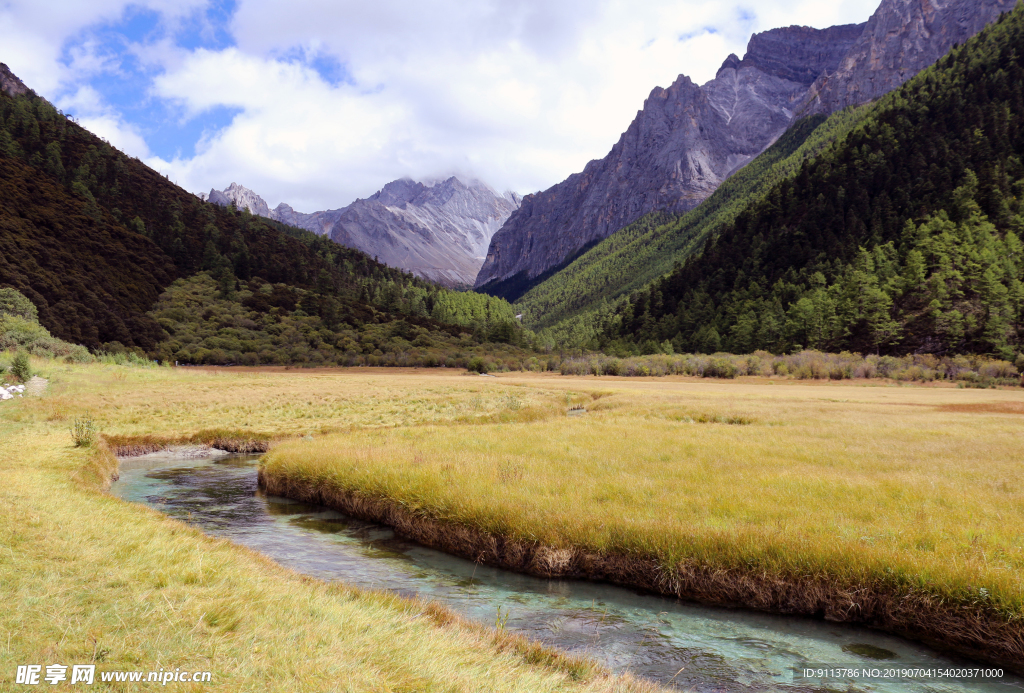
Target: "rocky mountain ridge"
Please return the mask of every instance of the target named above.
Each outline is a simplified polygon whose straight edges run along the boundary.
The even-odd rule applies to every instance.
[[[252,190],[233,182],[223,192],[212,188],[209,194],[199,194],[200,199],[226,207],[233,203],[238,209],[246,209],[251,213],[267,218],[274,218],[266,201]]]
[[[942,56],[955,44],[961,44],[979,32],[1002,13],[1011,11],[1017,0],[885,0],[870,19],[861,35],[847,54],[837,70],[821,74],[810,88],[799,114],[814,112],[830,113],[848,106],[871,101],[897,88]]]
[[[6,64],[0,62],[0,92],[12,97],[20,96],[29,92],[28,88],[9,68]]]
[[[480,181],[464,182],[455,176],[429,185],[408,179],[393,180],[367,199],[359,199],[344,208],[308,213],[298,212],[284,202],[273,209],[256,193],[234,183],[223,191],[211,190],[203,199],[225,206],[232,203],[253,213],[329,237],[339,244],[364,251],[390,266],[402,268],[427,279],[448,286],[468,286],[472,284],[482,264],[492,236],[519,206],[522,198],[511,192],[500,195]]]
[[[581,251],[651,211],[685,212],[699,205],[730,175],[770,146],[800,116],[866,102],[893,89],[939,58],[955,43],[966,39],[1014,5],[1014,0],[885,0],[867,23],[820,29],[792,26],[753,35],[742,60],[730,54],[713,80],[699,87],[683,74],[667,89],[655,88],[630,126],[605,158],[589,162],[584,170],[547,190],[525,197],[520,208],[494,236],[474,287],[514,300],[539,277],[572,260]]]

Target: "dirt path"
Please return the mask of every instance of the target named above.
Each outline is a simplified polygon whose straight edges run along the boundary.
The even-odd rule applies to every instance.
[[[26,384],[26,390],[25,394],[32,396],[41,396],[48,384],[48,380],[34,375]]]

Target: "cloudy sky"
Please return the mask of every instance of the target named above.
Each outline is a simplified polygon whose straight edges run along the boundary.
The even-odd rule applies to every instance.
[[[479,178],[497,189],[527,193],[548,187],[607,153],[655,85],[666,87],[682,72],[701,84],[712,77],[729,52],[742,55],[750,33],[792,24],[821,27],[867,20],[880,0],[765,0],[734,2],[714,0],[362,0],[141,0],[6,0],[0,3],[0,59],[30,86],[87,127],[195,193],[237,182],[258,191],[273,206],[285,200],[301,211],[335,208],[371,194],[387,182],[406,175],[423,181],[453,174]]]

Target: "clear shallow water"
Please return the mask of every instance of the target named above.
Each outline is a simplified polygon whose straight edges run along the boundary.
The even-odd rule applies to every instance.
[[[1024,680],[1008,677],[1000,682],[831,681],[826,684],[794,678],[793,670],[812,663],[863,667],[908,666],[946,667],[961,664],[921,646],[874,631],[820,621],[695,605],[603,584],[535,578],[477,564],[402,540],[386,527],[357,520],[328,509],[260,494],[256,483],[257,457],[231,457],[218,460],[135,459],[122,461],[120,478],[111,491],[127,500],[142,503],[222,537],[253,548],[291,568],[319,578],[441,601],[468,617],[490,625],[507,616],[506,627],[566,651],[586,654],[619,671],[625,670],[689,691],[854,691],[901,692],[1018,691],[1024,689]]]

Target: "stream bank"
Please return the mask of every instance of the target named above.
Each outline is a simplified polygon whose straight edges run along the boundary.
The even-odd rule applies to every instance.
[[[982,605],[949,604],[927,593],[892,593],[865,586],[846,586],[811,577],[797,579],[767,574],[743,573],[684,563],[676,571],[667,571],[656,558],[601,554],[579,549],[553,547],[494,535],[467,526],[448,523],[409,511],[405,506],[384,498],[372,498],[348,491],[322,487],[281,474],[274,475],[261,466],[258,476],[259,489],[268,494],[330,508],[350,516],[392,527],[400,535],[426,546],[479,563],[537,577],[599,581],[708,605],[747,608],[777,614],[815,617],[831,622],[865,626],[923,643],[939,650],[1021,673],[1024,669],[1024,622],[1008,619]]]
[[[257,489],[257,459],[235,456],[212,459],[175,459],[165,454],[121,460],[121,478],[111,490],[124,499],[143,503],[215,535],[249,547],[290,568],[320,579],[435,601],[484,626],[497,626],[568,653],[596,659],[617,672],[629,672],[675,687],[696,691],[818,691],[826,689],[822,681],[802,679],[794,675],[799,668],[820,662],[851,665],[952,666],[956,662],[927,649],[877,631],[811,619],[699,605],[595,582],[533,577],[461,559],[405,540],[389,528],[328,509],[268,494]],[[944,693],[1006,690],[1007,685],[1022,687],[1024,682],[1008,677],[998,681],[830,681],[827,688],[847,691]]]

